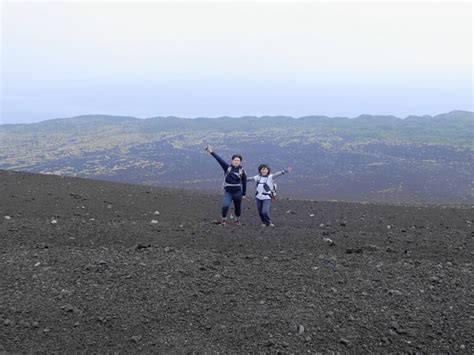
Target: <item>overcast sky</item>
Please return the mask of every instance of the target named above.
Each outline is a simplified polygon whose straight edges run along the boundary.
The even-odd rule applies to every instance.
[[[361,114],[391,114],[402,117],[412,114],[437,114],[457,109],[473,111],[472,2],[411,2],[391,3],[357,2],[281,3],[259,2],[222,3],[110,2],[4,2],[1,6],[2,31],[1,36],[1,123],[17,123],[88,114],[130,115],[140,117],[165,116],[200,117],[259,115],[319,115],[355,117]]]

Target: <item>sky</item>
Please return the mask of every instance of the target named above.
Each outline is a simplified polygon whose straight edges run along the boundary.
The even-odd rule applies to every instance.
[[[27,123],[56,118],[92,114],[124,115],[144,118],[162,116],[197,117],[284,115],[296,117],[311,115],[356,117],[362,114],[382,114],[404,117],[411,115],[433,115],[454,110],[473,110],[473,6],[471,2],[268,2],[155,2],[73,1],[7,1],[1,2],[1,123]]]

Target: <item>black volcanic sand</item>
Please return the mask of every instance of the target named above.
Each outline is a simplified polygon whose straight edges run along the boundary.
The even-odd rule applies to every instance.
[[[470,353],[474,352],[473,233],[473,208],[397,206],[347,203],[279,200],[272,206],[276,228],[261,228],[252,199],[245,202],[243,226],[220,226],[212,223],[218,218],[221,196],[55,176],[0,171],[0,226],[1,248],[0,349],[13,352],[89,351],[158,352],[276,351],[289,352],[432,352]]]

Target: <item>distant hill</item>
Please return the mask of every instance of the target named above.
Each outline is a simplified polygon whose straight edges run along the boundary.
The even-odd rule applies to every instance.
[[[284,116],[199,118],[157,117],[142,119],[131,117],[92,115],[50,120],[32,124],[0,125],[0,169],[47,173],[155,185],[218,190],[223,175],[217,163],[202,151],[203,144],[210,142],[225,159],[235,152],[243,153],[245,167],[250,174],[254,174],[259,163],[266,162],[278,170],[290,165],[294,166],[294,174],[282,177],[280,183],[281,195],[301,198],[333,200],[438,203],[474,203],[473,185],[474,113],[462,110],[434,116],[410,116],[404,119],[391,116],[362,115],[356,118],[313,116],[295,118]]]

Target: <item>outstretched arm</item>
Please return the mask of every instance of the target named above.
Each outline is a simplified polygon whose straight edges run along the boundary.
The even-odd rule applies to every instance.
[[[256,181],[257,175],[256,176],[248,177],[247,178],[247,182],[254,181]]]
[[[287,173],[291,172],[292,168],[290,167],[284,170],[279,171],[272,174],[274,179],[275,179],[280,176]]]

